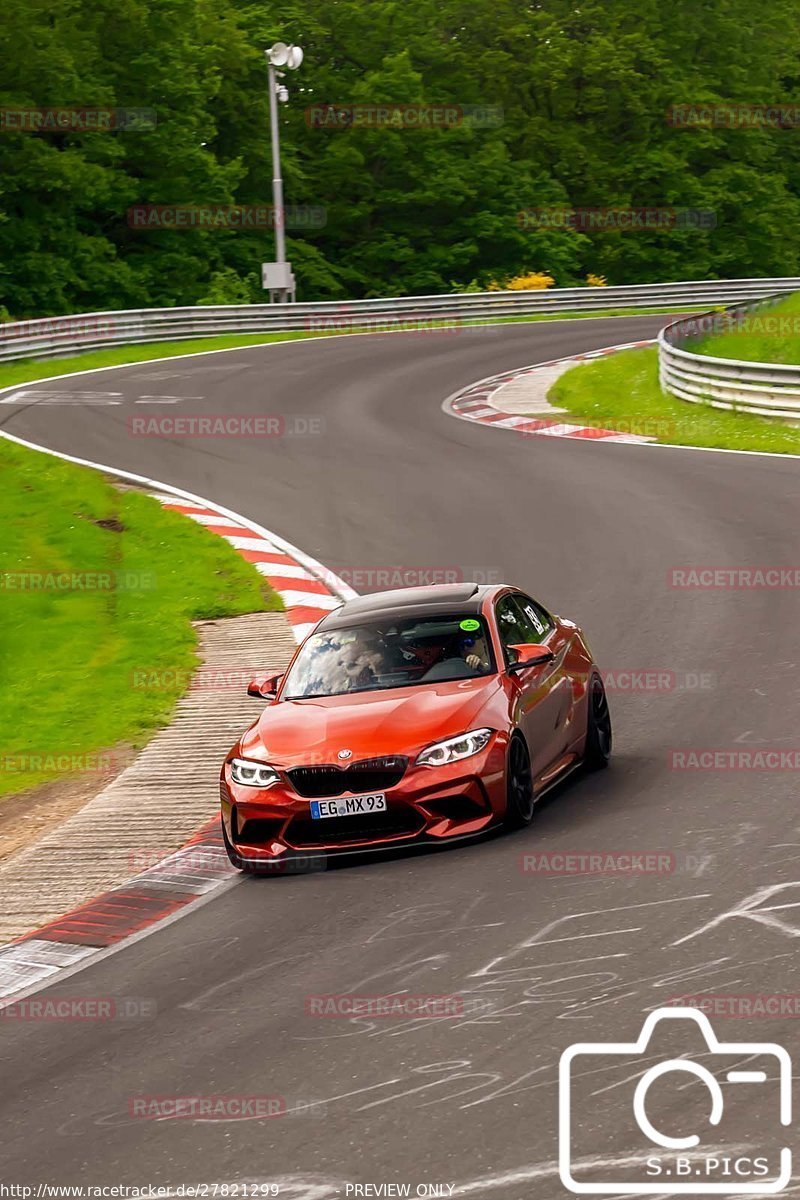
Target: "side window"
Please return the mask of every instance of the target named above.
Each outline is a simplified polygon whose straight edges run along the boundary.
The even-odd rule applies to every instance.
[[[524,640],[528,641],[541,642],[553,630],[554,626],[552,619],[544,609],[529,597],[523,594],[518,594],[515,599],[520,608],[527,625],[534,631],[534,636]]]
[[[503,645],[505,661],[508,667],[514,660],[514,654],[510,650],[510,646],[541,640],[535,633],[534,627],[524,616],[521,609],[513,596],[508,595],[501,598],[496,605],[496,617],[501,641]]]

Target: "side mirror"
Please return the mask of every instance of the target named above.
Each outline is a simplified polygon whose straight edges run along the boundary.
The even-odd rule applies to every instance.
[[[508,648],[516,654],[516,659],[508,668],[508,673],[515,673],[529,667],[538,666],[554,661],[555,656],[548,648],[540,644],[527,644],[512,645]]]
[[[265,675],[258,675],[251,681],[247,688],[247,695],[251,697],[264,700],[269,699],[274,699],[281,681],[283,678],[283,674],[269,676]]]

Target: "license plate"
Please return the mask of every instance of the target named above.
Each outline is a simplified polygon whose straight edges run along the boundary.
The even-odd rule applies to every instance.
[[[364,795],[345,797],[327,800],[312,801],[310,805],[311,817],[317,819],[373,813],[387,811],[387,805],[385,793],[373,793]]]

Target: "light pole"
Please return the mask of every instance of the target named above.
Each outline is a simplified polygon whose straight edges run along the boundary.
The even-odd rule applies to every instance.
[[[296,70],[304,60],[301,47],[277,42],[265,52],[268,65],[271,139],[273,177],[272,183],[275,236],[275,263],[263,265],[263,286],[270,289],[271,298],[285,303],[289,292],[294,298],[294,282],[291,271],[291,264],[286,262],[285,245],[285,216],[280,159],[280,147],[278,113],[278,102],[287,102],[289,90],[278,80],[283,78],[284,72],[281,68]]]

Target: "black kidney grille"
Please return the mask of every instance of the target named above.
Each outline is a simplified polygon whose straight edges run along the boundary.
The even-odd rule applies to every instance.
[[[306,798],[336,797],[347,793],[356,794],[383,791],[397,785],[403,777],[408,764],[408,758],[395,756],[357,762],[345,768],[329,765],[298,767],[288,771],[287,776],[298,794]]]

